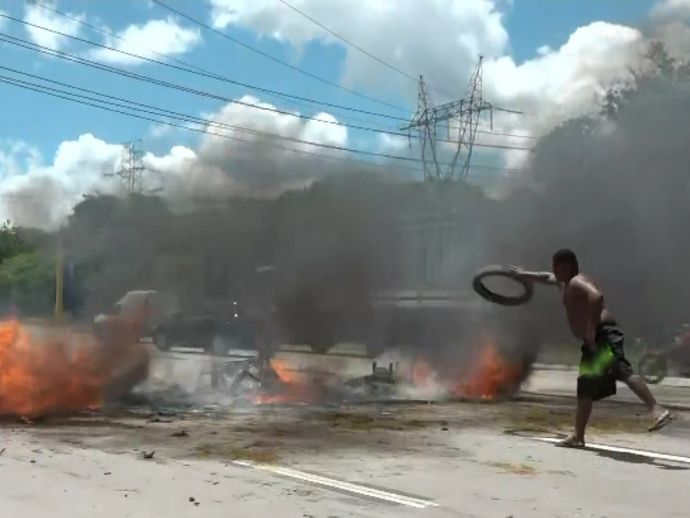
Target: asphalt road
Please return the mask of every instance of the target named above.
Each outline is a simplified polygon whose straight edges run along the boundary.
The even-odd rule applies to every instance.
[[[0,515],[61,518],[98,517],[185,517],[272,516],[306,518],[365,517],[608,517],[688,517],[690,469],[690,416],[681,409],[668,429],[648,434],[642,406],[633,403],[626,389],[595,409],[590,449],[582,451],[557,448],[550,441],[568,430],[574,401],[573,372],[566,370],[537,370],[527,384],[524,399],[496,404],[467,404],[452,402],[429,404],[368,405],[344,408],[266,407],[259,409],[232,409],[215,417],[190,412],[173,416],[120,414],[88,416],[80,419],[48,420],[33,427],[10,422],[0,425]],[[192,390],[205,380],[205,359],[173,355],[153,370],[176,376]],[[661,399],[690,407],[690,390],[682,380],[671,380],[655,389]],[[143,451],[156,451],[152,459],[144,460]]]

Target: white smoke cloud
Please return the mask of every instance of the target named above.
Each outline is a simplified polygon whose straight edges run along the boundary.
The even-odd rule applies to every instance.
[[[343,158],[341,151],[320,147],[321,145],[342,147],[348,144],[348,128],[328,123],[338,121],[329,113],[320,113],[306,120],[284,113],[274,113],[275,106],[251,96],[245,96],[238,100],[244,104],[228,103],[216,112],[205,117],[214,123],[205,129],[211,134],[203,135],[196,151],[185,148],[174,148],[167,157],[148,158],[150,167],[161,172],[166,191],[171,198],[181,199],[190,195],[201,197],[220,197],[232,194],[244,194],[256,196],[273,196],[289,188],[306,186],[317,178],[325,176],[334,168],[331,162],[319,159],[311,153]],[[265,108],[260,111],[251,106]]]
[[[62,17],[58,15],[29,2],[25,2],[25,7],[24,20],[29,23],[63,33],[74,37],[80,33],[81,26],[78,21]],[[26,29],[32,41],[37,44],[56,50],[63,48],[67,37],[40,28],[27,25]],[[69,15],[80,20],[85,20],[85,14]]]
[[[653,8],[651,12],[652,18],[657,20],[661,19],[666,21],[681,18],[690,18],[690,0],[660,0]]]
[[[53,228],[60,224],[71,211],[73,206],[82,199],[82,195],[97,192],[113,192],[116,187],[105,175],[114,173],[119,165],[122,154],[122,146],[107,143],[89,134],[83,134],[76,140],[61,142],[51,163],[46,163],[40,152],[26,143],[5,143],[0,150],[0,217],[12,220],[14,224],[49,228]]]
[[[239,100],[246,105],[230,103],[206,117],[214,123],[205,128],[210,134],[203,135],[195,149],[176,145],[165,155],[145,154],[143,160],[145,168],[144,191],[160,190],[165,197],[182,205],[201,200],[223,199],[233,195],[274,196],[289,188],[302,187],[338,169],[338,164],[308,153],[338,157],[345,156],[337,150],[322,149],[319,145],[347,146],[348,140],[347,128],[327,123],[337,121],[331,114],[321,113],[305,120],[290,115],[254,109],[251,104],[273,111],[274,106],[246,95]],[[23,142],[0,142],[0,218],[11,219],[15,224],[52,228],[62,223],[85,194],[125,192],[122,183],[113,175],[120,166],[124,151],[123,145],[108,143],[89,133],[60,144],[51,163],[45,160],[38,150]],[[255,131],[234,130],[222,125],[231,125]],[[278,137],[309,142],[305,143],[283,140]]]
[[[660,0],[652,10],[651,15],[654,25],[650,35],[663,42],[670,55],[674,58],[687,61],[690,54],[690,28],[687,23],[690,22],[690,0]]]
[[[150,20],[142,25],[132,24],[117,33],[118,39],[106,35],[104,44],[118,50],[150,58],[158,59],[160,54],[169,55],[176,55],[186,53],[202,42],[199,28],[188,28],[181,25],[174,19],[170,17],[166,19]],[[135,57],[105,49],[96,49],[89,53],[94,58],[107,63],[133,65],[147,63]]]

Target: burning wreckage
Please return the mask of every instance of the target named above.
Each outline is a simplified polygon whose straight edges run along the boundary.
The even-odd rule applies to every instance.
[[[278,309],[262,304],[264,311],[247,311],[256,329],[256,356],[239,360],[226,353],[206,356],[211,362],[211,389],[231,397],[233,402],[256,404],[323,404],[404,399],[497,399],[515,394],[528,374],[533,358],[501,348],[494,337],[480,330],[479,323],[486,307],[476,296],[437,292],[419,293],[378,293],[371,301],[368,326],[361,326],[371,339],[360,341],[370,346],[377,345],[370,337],[380,339],[383,330],[387,338],[382,351],[372,347],[374,355],[319,354],[290,351],[276,345],[286,343],[285,336],[299,339],[299,335],[279,331],[286,323]],[[172,353],[157,351],[140,339],[156,330],[151,324],[151,306],[147,303],[113,315],[97,317],[93,332],[57,326],[37,326],[10,319],[0,323],[0,415],[29,418],[99,409],[116,403],[148,378],[151,361]],[[433,341],[463,344],[458,348],[433,349]],[[309,366],[309,358],[327,358],[326,366]],[[331,345],[338,342],[337,326],[332,326]]]

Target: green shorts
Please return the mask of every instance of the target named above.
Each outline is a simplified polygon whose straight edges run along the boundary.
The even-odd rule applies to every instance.
[[[625,356],[623,347],[624,343],[624,334],[616,323],[603,323],[598,326],[596,334],[596,348],[593,352],[586,344],[582,346],[582,356],[580,364],[577,388],[577,398],[589,398],[596,401],[616,394],[616,381],[626,381],[633,373],[632,366]]]

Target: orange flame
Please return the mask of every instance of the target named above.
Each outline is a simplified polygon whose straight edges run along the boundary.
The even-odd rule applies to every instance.
[[[282,384],[280,387],[276,387],[275,392],[269,391],[263,392],[256,397],[255,404],[285,404],[292,403],[315,404],[321,400],[324,392],[322,387],[317,383],[307,380],[299,371],[292,369],[286,361],[281,359],[273,358],[270,362],[271,367]]]
[[[453,386],[452,391],[455,396],[489,399],[494,399],[504,394],[514,392],[520,385],[523,375],[523,370],[520,366],[512,365],[500,354],[496,345],[493,341],[487,341],[478,355],[477,360],[469,371],[469,376]]]
[[[300,376],[297,371],[291,370],[287,362],[280,359],[274,358],[270,360],[270,364],[272,368],[280,380],[282,382],[286,384],[297,384],[301,382]]]
[[[500,352],[495,342],[489,337],[482,337],[480,349],[470,362],[454,368],[440,365],[438,371],[425,359],[418,358],[412,363],[409,373],[409,380],[415,387],[422,388],[431,383],[437,383],[445,388],[447,392],[456,397],[463,397],[489,399],[494,399],[504,394],[509,394],[517,390],[524,376],[522,366],[510,363]],[[447,357],[443,363],[449,363]]]
[[[140,351],[134,359],[131,345],[117,348],[109,348],[93,339],[90,335],[55,331],[37,340],[16,320],[0,321],[0,415],[38,416],[50,413],[59,413],[98,408],[102,405],[104,392],[111,381],[121,374],[124,368],[135,363],[141,365],[145,360]]]

